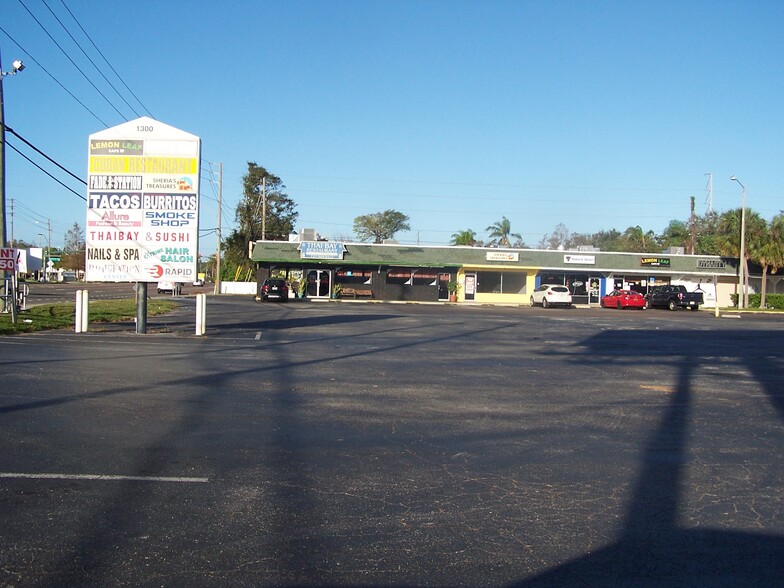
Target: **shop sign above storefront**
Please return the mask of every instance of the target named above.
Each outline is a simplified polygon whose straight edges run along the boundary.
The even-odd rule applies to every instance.
[[[320,241],[307,241],[301,243],[298,249],[300,252],[300,258],[303,259],[342,260],[346,249],[342,242]]]
[[[591,265],[595,264],[595,255],[574,255],[568,254],[564,256],[564,264],[586,264]]]
[[[519,262],[519,252],[493,251],[487,251],[486,254],[486,261],[492,261]]]
[[[650,257],[640,258],[640,265],[643,267],[670,267],[670,258]]]

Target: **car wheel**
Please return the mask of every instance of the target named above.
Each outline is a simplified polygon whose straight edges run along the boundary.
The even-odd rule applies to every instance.
[[[530,306],[532,307],[536,306],[535,305],[534,297],[532,295],[530,298]]]
[[[650,304],[649,300],[646,299],[643,306],[643,309],[646,310],[650,308]]]
[[[689,306],[690,310],[695,311],[697,311],[699,309],[699,305],[694,305],[696,306]]]
[[[617,304],[617,308],[618,310],[622,310],[623,308],[623,306],[620,300],[619,302],[618,300]]]
[[[669,300],[668,304],[668,308],[670,311],[674,311],[677,309],[677,305],[674,300]]]
[[[542,303],[542,307],[546,309],[547,308],[549,307],[549,303],[547,299],[545,298],[543,298]]]

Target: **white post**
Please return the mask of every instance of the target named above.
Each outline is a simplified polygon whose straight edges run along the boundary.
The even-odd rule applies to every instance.
[[[75,322],[74,327],[76,333],[82,333],[82,312],[83,290],[76,290],[75,311]]]
[[[206,294],[196,294],[196,325],[195,334],[199,336],[206,334]]]
[[[82,300],[82,304],[83,306],[81,314],[82,322],[82,332],[88,332],[89,328],[89,291],[84,289]]]

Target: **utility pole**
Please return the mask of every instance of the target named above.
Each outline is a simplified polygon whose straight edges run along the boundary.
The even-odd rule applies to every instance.
[[[690,200],[691,207],[690,216],[690,232],[689,249],[688,253],[691,255],[694,255],[696,247],[696,228],[695,205],[695,197],[691,195]]]
[[[215,283],[215,288],[214,293],[218,296],[221,292],[221,267],[222,245],[222,234],[221,230],[222,216],[222,161],[219,165],[218,198],[217,232],[216,272]]]
[[[263,176],[262,181],[262,240],[266,240],[266,218],[267,214],[266,211],[267,207],[266,190],[266,176]]]
[[[706,200],[708,205],[708,211],[707,209],[708,214],[712,214],[712,203],[713,181],[713,173],[707,173],[703,175],[708,176],[708,182],[706,186],[706,189],[708,193]]]

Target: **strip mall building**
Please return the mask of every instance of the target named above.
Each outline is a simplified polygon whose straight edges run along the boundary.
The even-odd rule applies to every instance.
[[[358,290],[375,300],[396,301],[446,301],[449,297],[448,282],[458,282],[458,302],[528,304],[533,290],[542,283],[564,284],[571,289],[575,304],[598,305],[600,297],[616,288],[633,289],[644,293],[653,286],[682,283],[689,291],[702,290],[706,307],[730,306],[738,287],[738,259],[699,255],[536,250],[448,246],[419,246],[328,241],[258,241],[250,245],[250,258],[256,264],[258,285],[268,276],[288,278],[294,282],[306,278],[305,295],[310,298],[330,298],[338,283],[342,289]],[[781,278],[777,277],[769,285],[769,292],[778,292]],[[760,276],[752,274],[752,290],[758,290]]]

